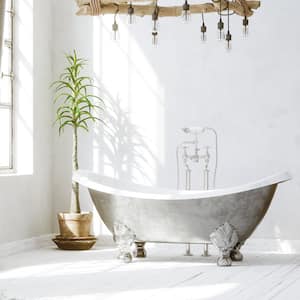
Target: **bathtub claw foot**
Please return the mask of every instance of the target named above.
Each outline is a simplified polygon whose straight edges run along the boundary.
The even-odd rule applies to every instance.
[[[243,259],[243,254],[238,250],[233,250],[232,252],[231,250],[230,257],[232,260],[233,261],[242,261]]]
[[[243,255],[240,251],[240,249],[242,245],[242,243],[238,243],[231,252],[230,255],[230,256],[233,262],[234,261],[242,261],[243,259]]]
[[[147,254],[145,248],[145,246],[146,242],[137,241],[135,242],[136,250],[134,252],[134,257],[139,258],[146,258]]]
[[[237,244],[238,245],[239,240],[237,232],[233,226],[227,222],[225,222],[225,223],[217,228],[210,236],[211,241],[218,249],[219,247],[220,255],[217,261],[217,265],[220,266],[231,266],[232,264],[231,252],[236,249],[235,248]]]
[[[131,253],[127,252],[128,253],[123,253],[118,256],[118,258],[124,262],[124,263],[128,263],[132,262],[132,260],[133,258]]]
[[[114,240],[117,244],[119,252],[118,259],[124,260],[122,261],[126,263],[131,263],[133,257],[131,251],[131,245],[133,244],[135,237],[135,235],[129,227],[122,223],[118,222],[114,223]]]
[[[220,255],[217,260],[217,265],[222,267],[225,266],[231,266],[232,264],[232,260],[230,256],[230,252],[226,250],[227,251],[221,251]]]

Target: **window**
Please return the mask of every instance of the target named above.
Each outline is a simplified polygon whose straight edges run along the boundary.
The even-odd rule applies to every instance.
[[[13,65],[13,48],[14,26],[14,0],[6,0],[6,3],[4,15],[3,39],[2,48],[1,68],[0,89],[0,170],[4,170],[13,169],[13,148],[14,144],[13,135],[14,114],[13,111],[14,87],[13,80],[14,82]]]

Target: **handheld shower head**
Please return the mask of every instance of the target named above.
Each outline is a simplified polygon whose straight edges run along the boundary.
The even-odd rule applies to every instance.
[[[204,132],[206,129],[206,127],[184,127],[186,128],[182,128],[182,129],[184,133],[197,135]]]

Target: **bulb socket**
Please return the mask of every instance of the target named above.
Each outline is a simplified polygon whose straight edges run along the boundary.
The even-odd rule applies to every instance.
[[[228,31],[225,38],[227,42],[230,42],[232,40],[232,36],[230,32]]]
[[[185,11],[185,12],[190,10],[190,6],[188,2],[186,0],[182,7],[182,10]]]
[[[243,26],[245,26],[245,27],[249,25],[249,21],[247,17],[245,16],[243,20]]]
[[[131,3],[128,8],[128,15],[133,15],[134,13],[134,9]]]
[[[220,19],[217,25],[218,29],[219,30],[223,30],[224,28],[224,23],[221,18]]]

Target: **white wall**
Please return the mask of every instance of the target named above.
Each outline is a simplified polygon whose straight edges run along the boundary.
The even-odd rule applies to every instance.
[[[50,2],[33,0],[16,0],[16,37],[15,41],[16,51],[15,55],[16,83],[16,111],[15,116],[16,132],[16,173],[9,176],[0,174],[0,229],[1,243],[28,238],[52,232],[52,188],[51,166],[52,144],[52,104],[50,98],[49,83],[52,77],[51,66],[52,37],[51,20],[52,11]]]
[[[220,163],[218,177],[218,186],[228,186],[251,181],[280,170],[290,170],[294,176],[293,181],[280,187],[266,218],[255,233],[256,237],[299,239],[300,220],[298,216],[300,191],[300,121],[299,86],[300,70],[300,50],[298,16],[300,5],[296,0],[290,1],[288,9],[283,10],[280,1],[265,2],[250,20],[250,34],[248,39],[242,38],[241,17],[232,17],[233,50],[227,54],[223,44],[216,40],[216,15],[207,16],[208,40],[206,44],[200,42],[200,16],[195,16],[190,24],[184,25],[179,18],[167,18],[160,21],[159,46],[155,49],[151,44],[151,22],[149,17],[137,20],[136,24],[129,28],[125,17],[119,18],[121,42],[115,43],[110,39],[113,16],[97,17],[75,17],[76,6],[74,0],[62,1],[55,0],[53,33],[54,39],[53,72],[56,77],[64,66],[63,53],[75,49],[90,62],[90,72],[95,78],[95,83],[103,86],[107,92],[105,97],[110,111],[108,118],[114,138],[102,133],[102,128],[97,126],[90,134],[81,136],[80,143],[80,155],[81,167],[153,185],[175,187],[176,177],[175,146],[185,137],[180,131],[181,127],[193,125],[206,125],[214,127],[220,135]],[[56,129],[54,133],[54,199],[55,211],[60,211],[68,208],[71,161],[71,144],[70,131],[58,139]],[[84,190],[85,208],[89,208],[88,195]]]

